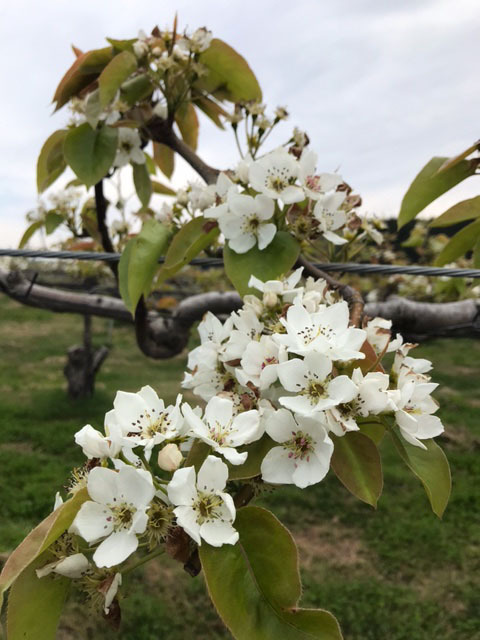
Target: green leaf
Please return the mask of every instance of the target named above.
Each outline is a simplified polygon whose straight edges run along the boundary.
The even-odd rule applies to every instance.
[[[298,243],[289,232],[279,231],[273,240],[264,250],[260,251],[257,245],[242,255],[230,249],[227,242],[223,252],[225,273],[241,296],[250,293],[258,294],[257,290],[249,289],[248,283],[252,274],[264,281],[277,278],[286,273],[292,268],[298,257],[300,248]]]
[[[152,186],[149,173],[147,168],[146,163],[140,164],[135,163],[131,163],[133,170],[133,179],[137,195],[144,208],[147,207],[150,201],[152,193]]]
[[[207,444],[197,439],[193,443],[185,462],[184,467],[194,466],[196,471],[198,472],[204,461],[211,451],[211,447]]]
[[[172,277],[203,250],[214,242],[219,234],[219,230],[218,226],[205,230],[205,226],[209,223],[202,217],[194,218],[183,226],[180,230],[174,237],[168,248],[164,262],[158,276],[159,282]]]
[[[394,427],[390,432],[395,446],[402,459],[414,474],[421,480],[431,505],[433,512],[441,519],[449,500],[451,489],[451,476],[448,461],[443,451],[432,439],[422,440],[422,442],[427,448],[426,450],[406,442],[400,435],[398,428]]]
[[[54,211],[49,211],[46,215],[45,222],[45,226],[46,234],[49,235],[53,233],[59,225],[64,222],[64,217]]]
[[[360,432],[367,436],[378,446],[382,440],[385,434],[385,427],[383,424],[376,422],[368,422],[368,417],[365,422],[357,422],[360,429]]]
[[[334,450],[331,460],[331,466],[334,472],[345,487],[354,495],[361,500],[375,507],[381,494],[383,486],[383,477],[380,456],[376,445],[372,439],[359,432],[351,431],[340,437],[331,434],[334,445]]]
[[[154,161],[152,157],[146,152],[144,150],[145,161],[147,169],[150,175],[156,175],[157,171],[157,166]]]
[[[171,178],[174,170],[174,154],[173,150],[166,146],[160,143],[153,142],[153,156],[155,161],[157,165],[167,178]]]
[[[245,59],[226,43],[219,39],[213,39],[209,48],[199,55],[199,62],[207,67],[208,73],[200,78],[195,84],[197,88],[208,93],[218,92],[223,98],[232,102],[251,101],[260,101],[262,97],[262,91],[254,74]]]
[[[437,172],[447,159],[443,157],[434,157],[425,166],[416,177],[410,186],[402,201],[401,208],[398,219],[398,228],[400,228],[411,220],[428,205],[444,193],[471,175],[475,172],[475,163],[465,160],[461,161],[440,173]]]
[[[103,109],[111,102],[122,85],[137,68],[137,61],[135,55],[128,50],[124,50],[116,55],[107,65],[101,73],[98,80],[99,86],[100,103]]]
[[[170,231],[156,220],[150,219],[145,222],[140,233],[127,244],[122,254],[119,265],[119,290],[124,303],[133,315],[141,295],[147,295],[150,289],[153,278],[158,268],[158,260],[164,253],[170,237]]]
[[[478,196],[458,203],[450,208],[440,216],[431,221],[429,227],[444,227],[468,220],[480,217],[480,196]]]
[[[25,231],[20,241],[18,248],[23,249],[30,239],[34,234],[34,233],[40,229],[44,226],[44,220],[38,220],[29,225]]]
[[[100,93],[98,89],[96,89],[89,94],[86,101],[85,108],[85,116],[87,121],[93,129],[96,129],[101,114],[103,110],[100,101]]]
[[[472,258],[473,262],[473,267],[476,268],[480,268],[480,235],[477,239],[477,240],[473,249],[473,254]]]
[[[29,565],[67,530],[70,526],[81,505],[89,498],[86,488],[76,493],[72,498],[66,501],[37,526],[20,544],[12,553],[7,560],[0,575],[0,609],[2,601],[3,594]]]
[[[447,158],[443,165],[438,169],[438,173],[447,170],[458,163],[466,158],[480,148],[480,141],[477,141],[472,145],[468,148],[456,156],[452,158]]]
[[[238,452],[248,451],[248,456],[246,462],[240,465],[232,465],[228,462],[229,472],[229,480],[249,479],[261,474],[260,468],[263,460],[270,449],[278,445],[266,433],[261,439],[251,444],[238,447]]]
[[[183,141],[187,144],[194,150],[196,150],[198,141],[199,123],[195,108],[191,102],[187,102],[182,104],[175,114],[175,120],[180,130]]]
[[[107,65],[113,57],[114,53],[112,47],[107,47],[102,49],[94,50],[85,53],[78,56],[75,61],[65,74],[57,87],[53,100],[56,104],[55,112],[59,109],[73,97],[79,94],[82,90],[95,81],[100,73]]]
[[[223,621],[237,640],[299,640],[316,638],[322,640],[341,640],[342,636],[336,619],[328,612],[321,610],[309,610],[298,608],[298,601],[301,595],[301,585],[298,567],[298,556],[295,542],[286,528],[268,510],[250,506],[239,510],[234,524],[241,538],[235,546],[225,545],[218,548],[204,544],[198,549],[210,597]]]
[[[449,240],[435,260],[435,265],[442,266],[454,261],[466,253],[473,248],[480,234],[480,220],[476,220],[459,231]]]
[[[122,99],[130,106],[140,102],[151,95],[154,90],[149,77],[147,74],[140,74],[122,83],[120,90]]]
[[[123,39],[105,38],[112,46],[116,52],[129,51],[133,53],[133,45],[137,40],[137,38],[129,39]]]
[[[67,162],[77,176],[89,187],[95,184],[105,177],[114,162],[118,140],[118,132],[116,128],[105,126],[93,131],[88,122],[68,131],[64,144],[64,154]]]
[[[68,129],[60,129],[51,134],[44,144],[40,152],[37,162],[37,189],[40,194],[46,189],[62,174],[66,167],[66,163],[64,157],[63,146],[65,138],[68,132]]]
[[[8,599],[7,620],[7,628],[8,640],[55,640],[58,623],[71,583],[67,578],[47,576],[39,580],[34,570],[42,566],[53,560],[51,554],[47,551],[39,557],[21,573],[12,586]]]
[[[176,192],[170,187],[156,180],[151,180],[153,192],[154,192],[158,194],[171,196],[175,196]]]
[[[194,102],[197,107],[207,115],[216,125],[218,127],[223,130],[225,126],[219,116],[225,116],[229,115],[222,107],[212,100],[204,96],[199,96],[194,98]]]

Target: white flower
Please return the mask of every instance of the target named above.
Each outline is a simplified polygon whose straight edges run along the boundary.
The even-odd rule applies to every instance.
[[[343,183],[341,175],[324,173],[320,174],[315,173],[316,169],[317,155],[313,150],[308,150],[303,153],[299,163],[299,177],[304,189],[306,195],[311,199],[315,200],[319,199],[321,195],[333,190]]]
[[[234,503],[230,495],[224,492],[228,477],[228,468],[220,459],[213,456],[208,456],[196,475],[194,466],[177,470],[167,487],[168,495],[171,502],[177,506],[174,510],[178,523],[200,546],[202,539],[212,546],[220,547],[224,544],[234,544],[238,541],[239,535],[232,525],[235,519],[236,513]]]
[[[183,420],[180,409],[181,395],[177,395],[176,404],[166,407],[163,401],[150,386],[145,386],[137,393],[118,391],[114,401],[115,418],[125,434],[125,442],[130,442],[132,446],[145,446],[145,453],[148,460],[154,446],[170,439],[177,437],[183,433]]]
[[[157,459],[158,466],[162,469],[166,471],[172,472],[179,468],[183,460],[183,456],[178,446],[173,443],[166,444],[159,452]]]
[[[277,370],[279,379],[283,387],[296,395],[279,397],[280,403],[287,408],[302,415],[309,416],[317,412],[332,408],[337,405],[350,402],[357,394],[357,387],[347,375],[332,377],[332,362],[327,356],[314,352],[309,352],[303,360],[296,358],[278,365]]]
[[[139,133],[134,129],[126,127],[120,127],[118,130],[118,145],[116,155],[114,162],[114,166],[119,168],[131,162],[138,164],[142,164],[145,163],[145,156],[141,148],[141,139]]]
[[[213,184],[209,185],[204,185],[197,183],[191,183],[188,192],[188,200],[193,210],[198,210],[202,211],[214,205],[216,201],[216,185]]]
[[[161,207],[159,211],[156,213],[155,218],[160,222],[168,224],[172,222],[174,214],[173,206],[171,204],[164,202]]]
[[[212,32],[208,30],[204,27],[197,29],[190,37],[190,47],[193,53],[200,53],[206,50],[210,46],[212,39]]]
[[[165,120],[167,119],[168,115],[168,106],[165,104],[161,102],[157,102],[157,103],[153,109],[153,114]]]
[[[221,359],[226,363],[240,359],[243,355],[247,347],[250,342],[259,340],[264,328],[264,324],[259,320],[253,308],[249,306],[231,314],[235,329],[231,330],[229,338],[223,349]]]
[[[140,59],[147,55],[149,50],[149,46],[148,42],[142,39],[138,39],[137,41],[133,43],[133,50],[136,57]]]
[[[274,294],[282,297],[283,302],[292,302],[298,293],[302,292],[302,287],[296,287],[302,277],[303,267],[300,267],[287,277],[281,280],[272,280],[263,282],[254,276],[251,276],[248,285],[250,288],[255,288],[264,294],[264,298],[270,294]]]
[[[249,179],[251,184],[254,189],[270,198],[276,199],[281,198],[284,204],[290,204],[304,200],[305,196],[302,188],[295,183],[299,173],[299,166],[297,160],[283,148],[279,148],[260,159],[252,163],[249,170]]]
[[[333,451],[333,443],[329,437],[325,427],[317,416],[313,419],[307,417],[295,416],[285,409],[280,409],[269,417],[266,421],[266,430],[271,438],[282,445],[271,449],[267,454],[261,465],[262,477],[264,481],[279,484],[294,484],[301,488],[320,482],[328,472]]]
[[[138,548],[137,534],[143,533],[146,529],[148,518],[146,511],[155,493],[153,482],[147,480],[147,473],[126,465],[117,472],[103,467],[96,467],[89,472],[87,488],[90,500],[83,503],[70,528],[70,532],[77,534],[91,544],[96,543],[103,539],[93,555],[93,560],[98,567],[109,567],[120,564]]]
[[[258,195],[254,198],[251,196],[239,194],[232,189],[228,193],[227,204],[216,207],[217,213],[219,213],[218,222],[221,231],[229,242],[229,246],[238,253],[245,253],[257,243],[260,250],[264,249],[272,242],[277,230],[275,224],[267,221],[272,218],[274,211],[274,203],[272,199],[264,195]]]
[[[244,386],[251,382],[262,391],[268,388],[277,380],[277,370],[279,363],[285,362],[288,358],[287,352],[285,348],[276,344],[270,336],[261,336],[259,341],[253,341],[248,344],[241,360],[241,369],[236,369],[236,375],[239,382]]]
[[[190,428],[190,434],[208,444],[218,453],[224,456],[231,464],[238,465],[244,463],[247,457],[247,452],[240,453],[236,451],[236,447],[258,440],[262,435],[260,424],[260,417],[257,410],[251,410],[234,415],[234,403],[229,399],[215,396],[208,402],[203,419],[196,415],[189,405],[185,403],[182,407],[183,414]]]
[[[397,396],[396,392],[392,393],[389,389],[390,380],[388,374],[377,371],[372,371],[364,375],[359,367],[352,372],[352,380],[358,388],[358,395],[352,404],[354,404],[357,413],[362,417],[366,417],[370,415],[377,415],[386,412],[394,411],[396,408],[394,400]]]
[[[89,459],[96,458],[112,458],[117,456],[123,446],[121,430],[116,425],[112,428],[117,429],[109,436],[105,436],[90,425],[86,425],[79,431],[75,435],[75,443],[82,447],[83,452]]]
[[[207,401],[225,388],[226,384],[233,379],[232,374],[226,369],[224,364],[220,361],[219,357],[220,349],[223,355],[223,347],[220,347],[214,343],[210,342],[199,346],[190,352],[188,359],[188,367],[192,372],[191,374],[187,372],[181,384],[183,388],[192,389],[195,394]]]
[[[36,570],[37,577],[41,578],[51,573],[55,573],[71,579],[76,579],[82,577],[89,568],[89,561],[81,552],[67,557],[62,558],[53,562],[49,563],[41,568]]]
[[[211,311],[206,312],[198,326],[198,331],[202,344],[210,342],[216,345],[220,345],[229,338],[233,327],[233,320],[230,316],[223,324]]]
[[[349,327],[349,312],[347,303],[343,301],[326,307],[315,313],[310,313],[301,305],[297,303],[289,307],[286,317],[279,319],[286,329],[286,334],[275,334],[274,338],[277,342],[286,346],[289,351],[301,355],[313,350],[327,355],[330,359],[343,361],[365,358],[364,354],[359,351],[366,338],[366,332],[360,329]]]
[[[401,346],[403,341],[401,336],[397,335],[396,340],[391,340],[391,330],[392,322],[393,321],[378,317],[377,317],[370,320],[366,325],[367,339],[370,344],[378,355],[384,352],[396,351]]]
[[[408,355],[409,351],[418,345],[406,343],[398,347],[395,355],[394,362],[392,366],[392,371],[397,377],[400,376],[403,371],[411,372],[423,378],[425,374],[432,369],[432,364],[429,360],[420,358],[414,358]]]
[[[235,169],[235,179],[241,183],[248,184],[249,180],[249,173],[250,167],[254,161],[250,154],[246,154],[238,163]]]
[[[437,416],[432,415],[438,408],[438,404],[430,395],[438,385],[434,383],[426,382],[427,377],[403,370],[399,376],[398,385],[401,397],[396,399],[397,409],[395,413],[395,418],[402,434],[406,441],[415,446],[426,449],[421,440],[432,438],[441,434],[445,430],[441,421]]]
[[[292,135],[293,141],[296,147],[303,149],[306,144],[307,144],[308,139],[306,133],[301,130],[297,127],[294,127]]]
[[[327,240],[338,245],[345,244],[348,240],[332,232],[344,226],[347,220],[346,212],[340,208],[345,198],[345,194],[341,192],[334,192],[327,195],[319,195],[313,211],[314,218],[319,222],[319,229]]]

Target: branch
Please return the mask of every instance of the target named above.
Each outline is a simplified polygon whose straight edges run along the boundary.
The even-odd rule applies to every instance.
[[[317,279],[324,279],[333,289],[338,291],[347,302],[350,309],[350,321],[353,326],[360,326],[363,314],[364,306],[364,302],[360,293],[355,289],[334,279],[327,273],[319,269],[307,260],[304,256],[300,255],[297,263],[304,267],[304,273],[309,275]]]
[[[208,165],[196,154],[194,150],[175,134],[170,123],[160,117],[154,116],[149,121],[144,124],[143,129],[145,136],[153,141],[166,145],[181,156],[205,181],[208,185],[215,183],[220,171]]]
[[[111,253],[116,252],[110,238],[108,228],[106,224],[106,215],[108,203],[105,198],[103,190],[103,179],[94,185],[95,197],[95,201],[97,217],[97,222],[103,248],[105,252]],[[114,275],[117,281],[118,269],[118,264],[115,262],[109,262],[108,264]]]

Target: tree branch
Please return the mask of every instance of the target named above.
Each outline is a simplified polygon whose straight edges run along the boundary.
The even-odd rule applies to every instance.
[[[149,121],[144,124],[143,129],[145,136],[149,139],[167,146],[177,153],[204,179],[207,184],[211,184],[215,183],[220,172],[219,170],[212,167],[205,163],[195,152],[195,151],[175,134],[170,123],[160,117],[154,116]]]
[[[106,215],[108,203],[105,198],[103,190],[103,180],[100,180],[94,187],[98,229],[100,234],[103,248],[105,252],[111,253],[116,252],[111,241],[106,221]],[[118,269],[118,263],[114,262],[107,262],[114,275],[117,281]]]

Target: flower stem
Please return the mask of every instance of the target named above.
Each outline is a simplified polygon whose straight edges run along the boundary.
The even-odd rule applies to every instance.
[[[165,548],[159,548],[146,555],[122,571],[123,576],[124,575],[129,573],[141,566],[152,559],[165,553]]]

